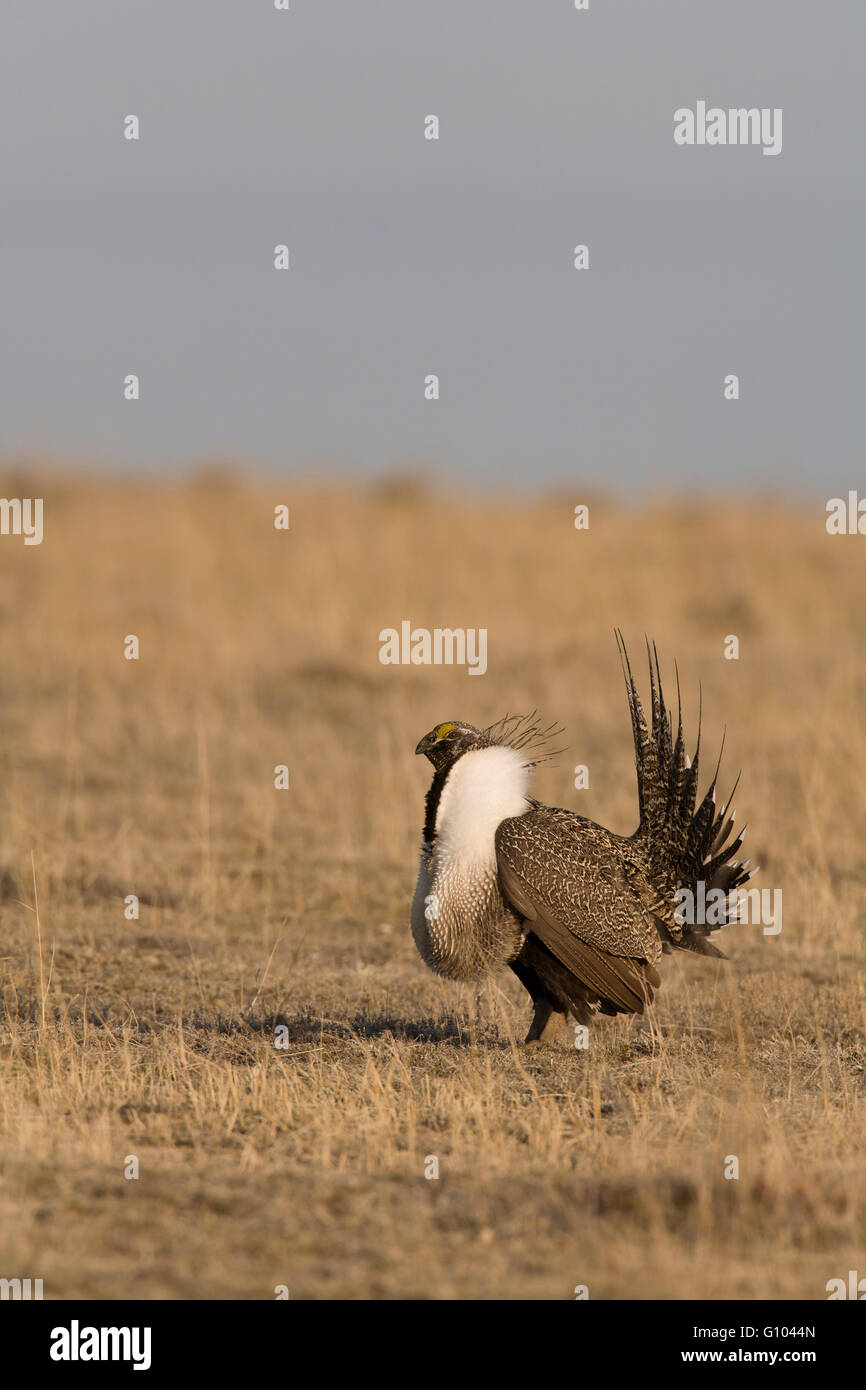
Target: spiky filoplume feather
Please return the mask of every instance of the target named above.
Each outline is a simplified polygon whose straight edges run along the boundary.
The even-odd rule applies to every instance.
[[[565,750],[561,748],[549,748],[549,743],[564,732],[563,726],[553,723],[543,728],[540,720],[537,716],[537,711],[533,710],[527,715],[506,715],[483,732],[491,744],[509,747],[516,750],[535,754],[532,758],[527,758],[528,765],[535,766],[551,759]]]
[[[720,810],[715,803],[721,753],[704,798],[696,799],[700,764],[700,714],[694,757],[686,754],[678,673],[676,737],[663,694],[658,654],[647,642],[650,686],[650,720],[645,717],[621,633],[617,634],[633,729],[640,821],[632,837],[621,837],[570,811],[545,806],[528,796],[528,773],[553,754],[549,743],[563,731],[558,725],[543,726],[535,714],[505,717],[482,731],[462,722],[440,724],[417,745],[437,769],[428,796],[421,864],[412,915],[413,934],[427,963],[452,978],[477,979],[498,963],[508,963],[532,995],[536,1008],[529,1039],[547,1040],[552,1027],[570,1012],[585,1022],[595,1013],[642,1012],[660,981],[655,965],[662,953],[676,948],[721,956],[708,935],[737,916],[732,904],[712,923],[682,921],[677,911],[678,890],[720,889],[724,900],[750,878],[748,864],[736,860],[744,832],[731,839],[734,820],[730,796]]]

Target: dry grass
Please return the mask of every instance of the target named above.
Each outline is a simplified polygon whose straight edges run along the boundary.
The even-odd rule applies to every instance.
[[[47,1297],[269,1297],[284,1283],[295,1297],[570,1297],[580,1283],[595,1297],[824,1297],[827,1279],[866,1269],[864,922],[866,918],[863,541],[825,536],[822,513],[785,513],[776,504],[623,510],[597,502],[588,534],[571,528],[572,497],[516,502],[447,499],[412,488],[315,490],[204,478],[183,487],[66,481],[42,482],[46,532],[41,548],[0,538],[2,736],[0,747],[0,1277],[43,1277]],[[523,1049],[529,1001],[510,976],[475,991],[436,980],[418,960],[407,927],[428,766],[411,755],[417,738],[441,718],[484,720],[531,706],[566,725],[570,752],[538,774],[537,793],[628,832],[636,821],[630,730],[611,628],[618,623],[635,649],[646,631],[656,637],[666,672],[677,658],[692,729],[701,680],[708,747],[728,728],[725,768],[745,770],[737,800],[765,886],[784,889],[784,929],[777,939],[745,927],[729,932],[730,965],[668,958],[650,1029],[623,1020],[599,1022],[588,1053]],[[406,617],[419,625],[488,627],[490,670],[482,680],[448,668],[382,668],[376,635]],[[291,503],[292,531],[274,532],[272,507]],[[573,763],[590,765],[591,790],[572,790]],[[721,659],[725,634],[741,636],[741,660]],[[122,660],[127,633],[141,637],[141,661]],[[291,766],[291,790],[273,790],[276,763]],[[35,484],[7,479],[3,495],[31,495]],[[123,918],[128,893],[141,897],[140,921]],[[288,1025],[288,1050],[274,1048],[274,1021]],[[728,1154],[739,1156],[739,1181],[722,1176]],[[126,1156],[139,1157],[140,1179],[124,1179]],[[439,1180],[424,1179],[426,1155],[440,1161]]]

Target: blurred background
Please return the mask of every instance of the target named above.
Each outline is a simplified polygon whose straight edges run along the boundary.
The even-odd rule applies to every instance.
[[[614,0],[579,13],[568,0],[542,5],[516,0],[441,0],[434,6],[397,0],[294,0],[288,13],[263,0],[6,1],[3,18],[1,267],[4,328],[0,361],[0,455],[172,473],[214,456],[265,470],[366,477],[405,466],[496,489],[589,479],[631,496],[656,487],[771,489],[779,496],[833,495],[854,484],[863,433],[863,46],[866,12],[855,0],[733,0],[720,7],[675,0]],[[673,144],[673,111],[704,99],[709,105],[784,108],[782,154],[772,158],[753,147],[685,148]],[[125,403],[121,383],[128,372],[141,376],[141,400]],[[740,402],[723,400],[723,376],[740,374]],[[274,245],[290,246],[291,270],[273,269]],[[441,400],[424,401],[426,374],[441,377]],[[439,142],[422,138],[428,113],[442,122]],[[123,139],[125,115],[139,116],[140,140]],[[575,245],[589,246],[589,270],[573,270]]]

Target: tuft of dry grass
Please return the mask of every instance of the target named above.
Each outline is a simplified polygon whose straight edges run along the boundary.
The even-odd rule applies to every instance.
[[[46,498],[43,546],[0,537],[0,1277],[43,1278],[47,1297],[271,1298],[281,1283],[297,1298],[569,1298],[580,1284],[594,1297],[824,1298],[827,1279],[866,1269],[866,1058],[863,557],[857,538],[828,538],[822,515],[761,503],[650,504],[637,511],[596,500],[587,533],[572,528],[573,498],[463,498],[412,488],[268,484],[226,476],[175,484],[58,478],[16,492]],[[537,770],[535,794],[629,833],[637,819],[631,736],[612,629],[620,625],[638,659],[644,631],[656,639],[670,688],[677,659],[688,726],[694,731],[701,682],[707,756],[728,726],[722,789],[744,768],[737,803],[762,886],[784,890],[783,932],[775,938],[748,926],[727,932],[730,963],[664,958],[664,984],[650,1019],[599,1021],[587,1051],[523,1049],[529,1001],[506,974],[477,990],[437,980],[418,959],[407,927],[429,768],[411,750],[433,723],[455,717],[481,724],[529,708],[565,725],[569,752]],[[406,619],[418,626],[487,627],[489,672],[380,665],[378,631]],[[291,504],[291,531],[274,531],[273,506]],[[574,764],[590,766],[590,789],[573,790]],[[135,633],[142,659],[123,660],[123,638]],[[290,766],[290,790],[274,790],[275,765]],[[740,660],[723,659],[727,635],[740,636]],[[140,898],[140,919],[125,918],[126,895]]]

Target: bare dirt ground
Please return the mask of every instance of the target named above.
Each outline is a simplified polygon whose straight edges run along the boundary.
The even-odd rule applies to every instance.
[[[45,543],[0,537],[0,1277],[43,1278],[46,1297],[271,1298],[280,1284],[295,1298],[569,1298],[584,1284],[593,1298],[816,1298],[852,1268],[866,1276],[866,860],[864,540],[825,534],[823,511],[784,511],[776,502],[623,508],[595,501],[586,533],[571,524],[576,495],[512,501],[439,495],[408,484],[363,491],[246,483],[208,474],[187,485],[44,481]],[[744,769],[736,803],[761,886],[784,890],[783,931],[776,937],[746,925],[725,933],[730,963],[668,957],[650,1021],[600,1020],[587,1051],[524,1049],[529,999],[508,974],[474,990],[435,979],[418,958],[407,926],[430,765],[412,755],[416,740],[440,719],[490,720],[534,707],[566,726],[567,753],[538,772],[534,793],[628,834],[637,822],[631,733],[612,629],[621,625],[642,673],[643,633],[656,638],[670,696],[677,659],[688,727],[694,734],[701,682],[708,763],[727,724],[722,790]],[[378,632],[407,619],[417,626],[487,627],[489,671],[380,665]],[[33,495],[34,481],[6,477],[4,496]],[[291,531],[274,531],[273,506],[291,504]],[[590,767],[590,789],[573,789],[576,763]],[[290,790],[274,790],[275,765],[290,767]],[[123,659],[126,635],[140,637],[140,660]],[[723,659],[727,635],[740,637],[740,660]],[[140,897],[139,920],[124,917],[128,894]]]

